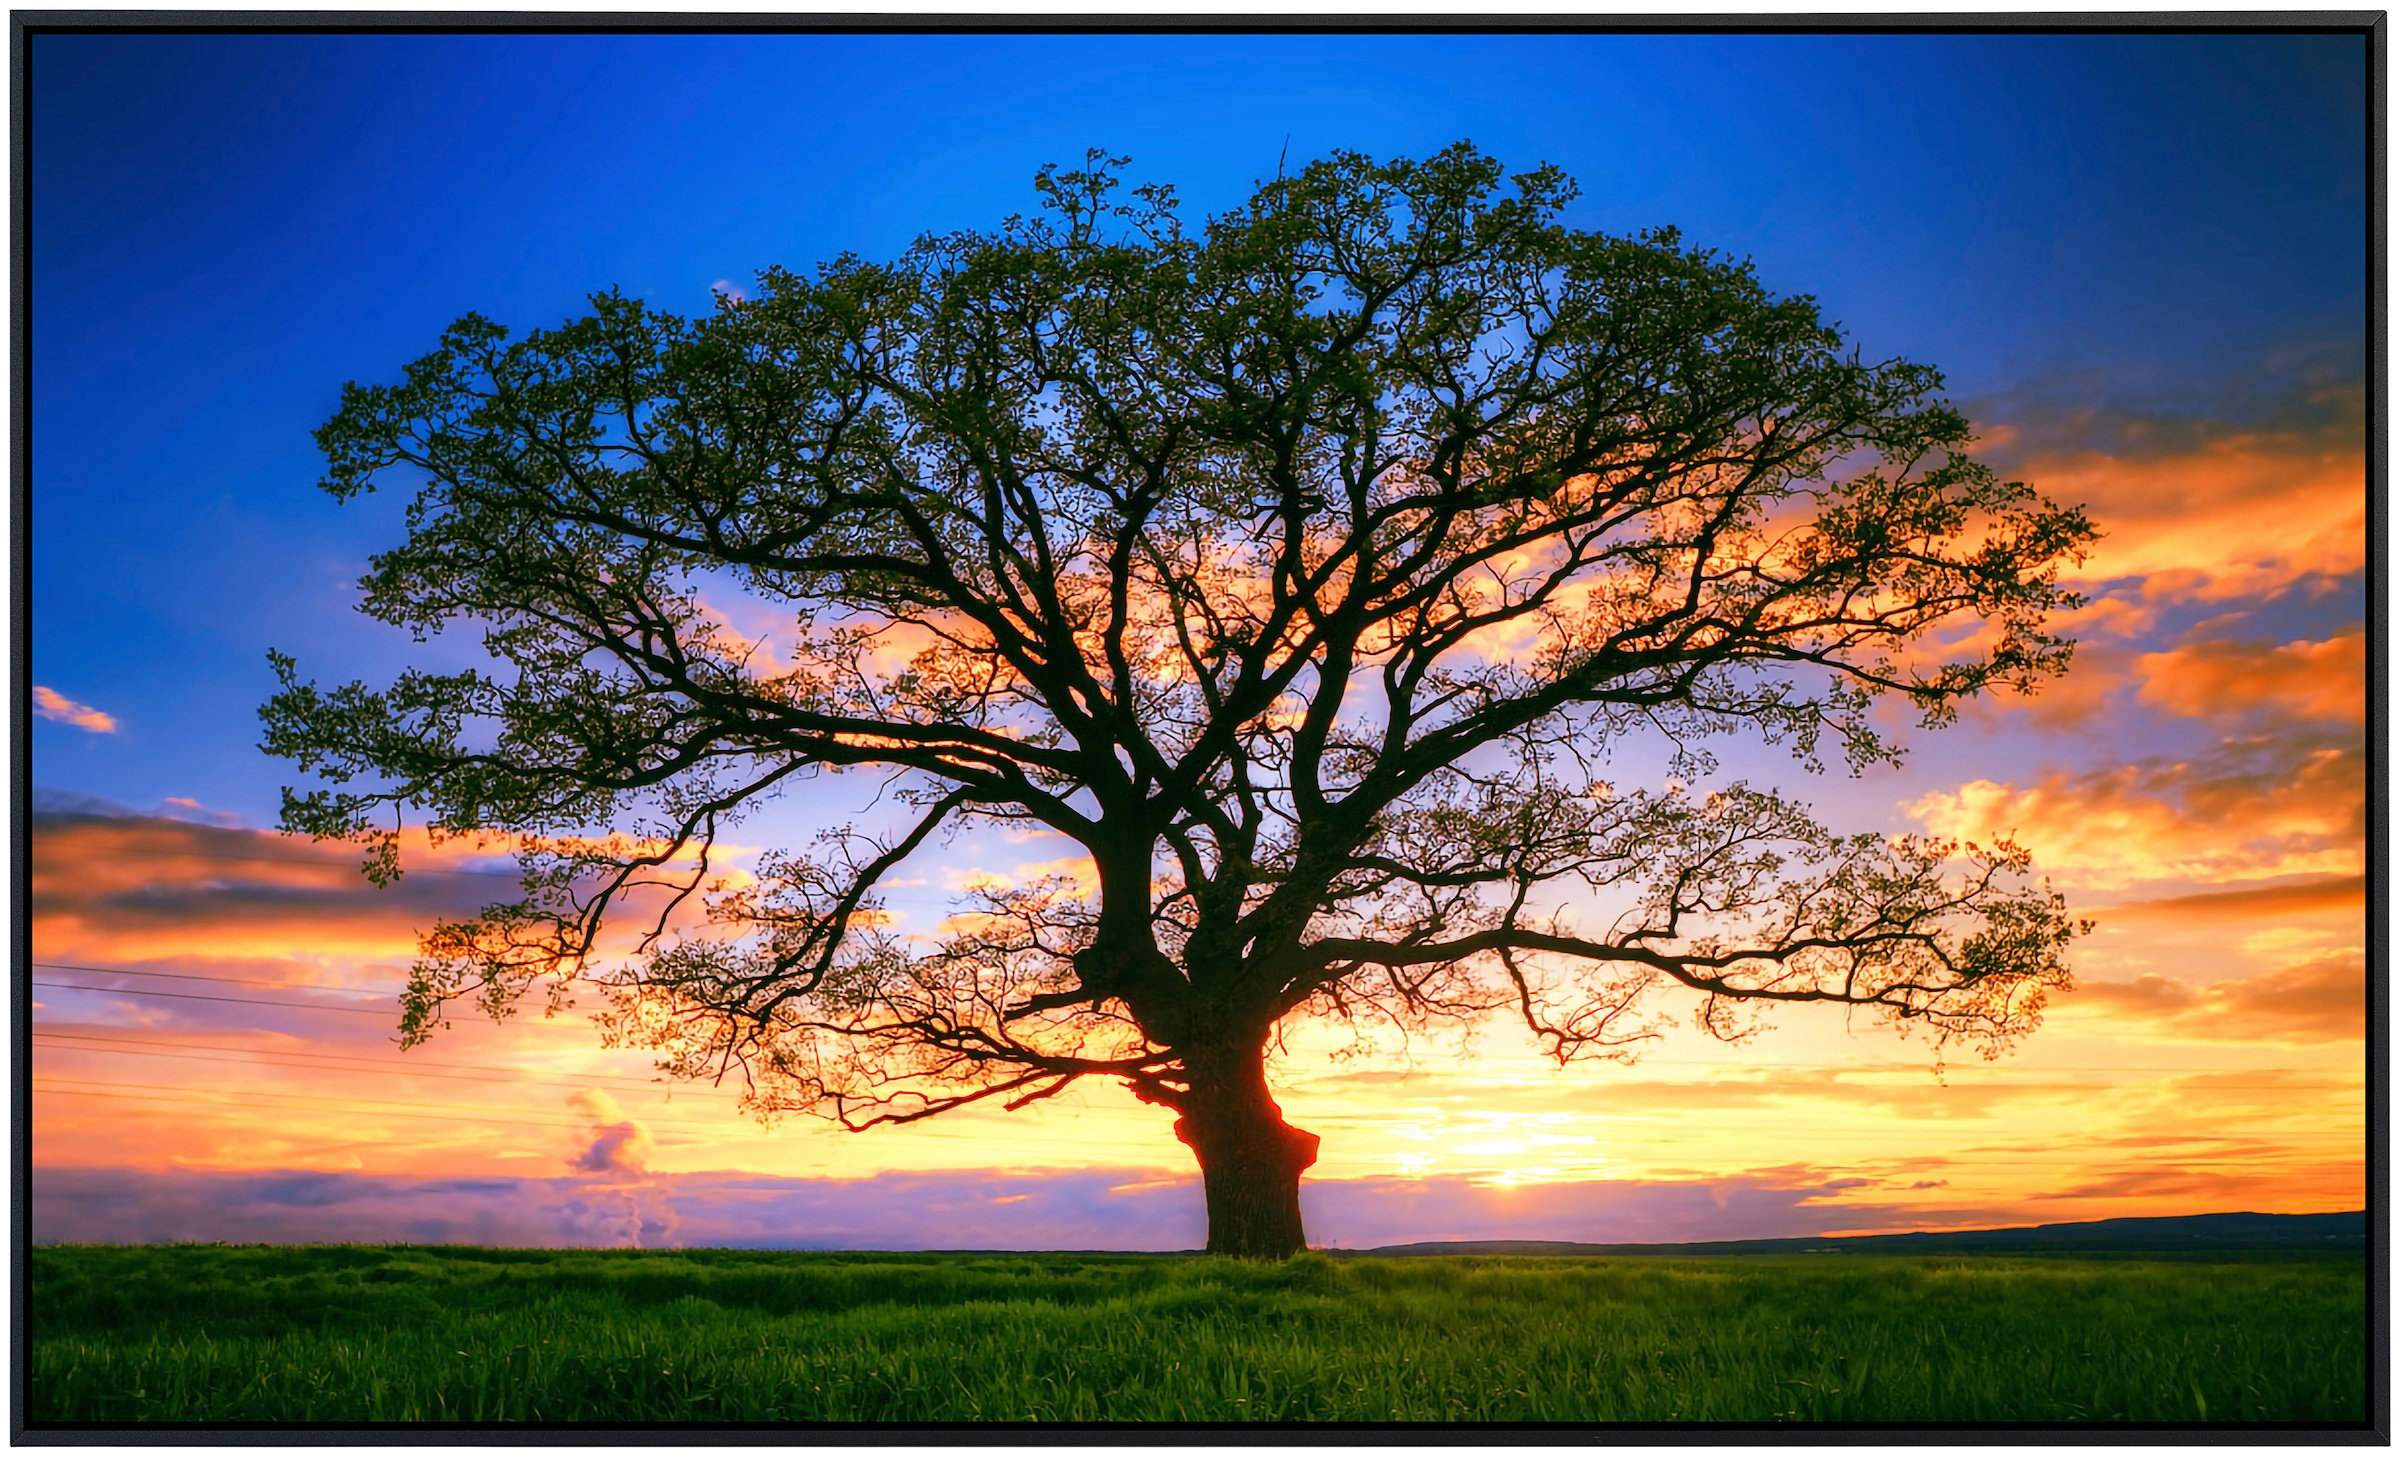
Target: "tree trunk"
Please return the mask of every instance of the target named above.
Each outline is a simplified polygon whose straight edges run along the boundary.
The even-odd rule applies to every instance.
[[[1195,1153],[1203,1173],[1208,1221],[1207,1252],[1257,1258],[1285,1259],[1305,1249],[1298,1195],[1299,1175],[1316,1161],[1319,1137],[1287,1125],[1268,1090],[1263,1068],[1263,1045],[1212,1056],[1186,1055],[1184,1061],[1192,1092],[1174,1131]]]

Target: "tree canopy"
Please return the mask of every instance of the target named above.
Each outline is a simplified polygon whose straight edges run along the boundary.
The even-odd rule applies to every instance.
[[[397,480],[413,489],[405,541],[372,561],[363,609],[420,635],[479,625],[488,664],[321,690],[280,654],[264,744],[331,785],[285,797],[287,830],[368,840],[370,874],[397,875],[395,815],[414,809],[437,833],[518,835],[524,894],[429,935],[403,1005],[404,1041],[426,1037],[461,997],[499,1014],[535,986],[605,985],[609,1035],[656,1049],[673,1073],[740,1076],[759,1109],[817,1109],[859,1128],[1108,1077],[1174,1112],[1206,1175],[1213,1250],[1277,1254],[1300,1246],[1296,1185],[1317,1140],[1284,1124],[1264,1081],[1263,1047],[1287,1017],[1515,1017],[1558,1059],[1629,1049],[1676,987],[1726,1036],[1746,1004],[1837,1003],[1994,1050],[2034,1025],[2077,928],[2018,848],[1831,831],[1778,791],[1713,780],[1712,737],[1735,733],[1860,767],[1899,753],[1874,711],[1888,699],[1935,725],[1983,690],[2027,691],[2068,664],[2056,573],[2093,535],[2086,518],[1980,466],[1933,369],[1863,359],[1815,307],[1667,230],[1615,238],[1566,226],[1572,183],[1547,166],[1513,177],[1465,143],[1418,162],[1340,154],[1260,186],[1246,205],[1188,228],[1167,186],[1120,187],[1120,158],[1038,175],[1039,212],[920,241],[888,264],[847,255],[686,320],[609,292],[582,319],[520,336],[470,314],[395,385],[350,386],[319,437],[339,499]],[[936,934],[889,924],[878,888],[943,834],[980,821],[1063,836],[1089,873],[983,888]],[[745,814],[804,776],[869,773],[900,818],[765,854],[738,880],[710,850]],[[1613,746],[1637,738],[1668,746],[1667,781],[1623,786],[1602,776]],[[740,596],[787,624],[766,643],[742,637],[720,605]],[[638,947],[605,955],[600,933],[640,903]]]

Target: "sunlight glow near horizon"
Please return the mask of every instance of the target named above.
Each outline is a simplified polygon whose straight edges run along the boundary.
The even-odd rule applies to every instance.
[[[602,1050],[579,1012],[490,1025],[468,1010],[426,1048],[398,1053],[390,1002],[423,928],[508,889],[467,846],[408,846],[414,872],[390,892],[363,886],[346,851],[267,834],[288,768],[254,751],[270,645],[330,682],[450,661],[350,613],[366,554],[398,539],[398,501],[327,502],[308,440],[344,379],[390,380],[463,310],[544,326],[612,282],[687,311],[750,267],[896,249],[922,228],[986,224],[1028,205],[1031,168],[1101,141],[1184,193],[1191,218],[1236,200],[1281,148],[1418,154],[1468,135],[1514,166],[1552,159],[1584,184],[1576,226],[1682,225],[1690,241],[1754,257],[1771,288],[1814,292],[1866,351],[1943,365],[1996,468],[2091,509],[2106,534],[2078,578],[2077,667],[2036,699],[1977,702],[1897,769],[1814,776],[1755,746],[1729,746],[1726,775],[1787,788],[1838,828],[2021,837],[2096,930],[2074,953],[2080,987],[2011,1055],[1933,1070],[1925,1040],[1796,1012],[1737,1047],[1694,1032],[1687,1002],[1635,1063],[1551,1068],[1511,1020],[1352,1050],[1336,1028],[1295,1026],[1271,1070],[1289,1120],[1324,1137],[1311,1237],[1717,1238],[2362,1205],[2365,1179],[2365,538],[2363,46],[2345,37],[1266,37],[594,38],[41,37],[33,50],[33,678],[63,706],[34,723],[33,942],[36,961],[156,976],[35,969],[33,992],[37,1237],[74,1237],[39,1200],[46,1170],[100,1171],[165,1201],[180,1177],[303,1171],[415,1187],[481,1179],[494,1205],[558,1198],[649,1220],[768,1197],[716,1176],[841,1181],[866,1239],[927,1207],[998,1240],[1090,1239],[1078,1210],[1197,1206],[1171,1117],[1110,1086],[853,1137],[798,1117],[763,1132],[724,1088],[653,1086],[643,1053]],[[902,931],[932,929],[971,880],[1061,869],[1064,842],[977,834],[906,866],[891,907]],[[868,784],[829,778],[742,825],[730,867],[858,809]],[[470,1228],[410,1204],[406,1228],[531,1238],[567,1216],[544,1204]],[[776,641],[779,624],[731,595],[710,602],[745,639]],[[1579,116],[1522,101],[1570,79],[1608,94]],[[1035,1174],[1083,1203],[1051,1207],[1001,1176]],[[1610,769],[1645,784],[1654,754],[1632,745]],[[1791,152],[1774,176],[1747,164],[1765,137]],[[576,1238],[633,1238],[595,1213]],[[1857,117],[1823,97],[1877,96]]]

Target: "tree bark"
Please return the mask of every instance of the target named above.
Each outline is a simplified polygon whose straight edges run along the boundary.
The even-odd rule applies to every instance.
[[[1208,1221],[1207,1253],[1284,1260],[1306,1248],[1297,1193],[1300,1174],[1316,1161],[1319,1137],[1286,1124],[1266,1085],[1263,1045],[1206,1056],[1185,1055],[1185,1068],[1191,1089],[1174,1132],[1196,1154],[1203,1175]]]

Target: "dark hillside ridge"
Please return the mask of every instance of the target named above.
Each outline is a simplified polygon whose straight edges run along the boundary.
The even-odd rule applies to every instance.
[[[2332,1213],[2285,1215],[2242,1212],[2173,1217],[2124,1218],[2001,1229],[1834,1237],[1758,1239],[1678,1244],[1604,1244],[1531,1240],[1433,1241],[1327,1253],[1390,1256],[1453,1254],[1595,1255],[1703,1255],[1793,1253],[1923,1253],[1953,1251],[1986,1253],[2074,1251],[2150,1253],[2266,1250],[2364,1252],[2368,1227],[2364,1210]]]

